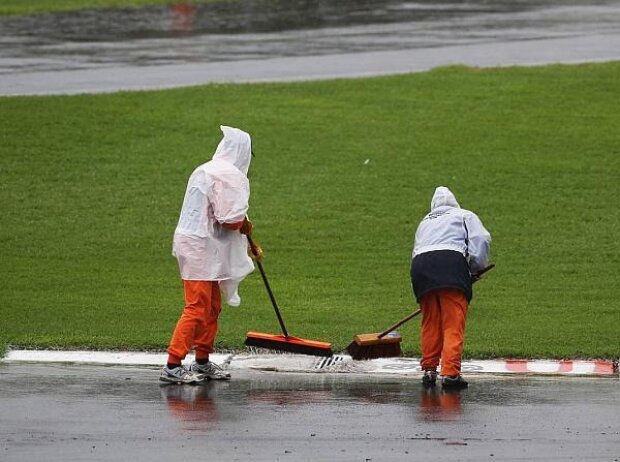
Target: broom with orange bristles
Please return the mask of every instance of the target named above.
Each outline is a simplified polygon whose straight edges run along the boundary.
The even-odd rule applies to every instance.
[[[354,360],[360,360],[373,359],[387,357],[396,357],[401,356],[401,349],[400,344],[402,339],[395,329],[421,313],[421,309],[418,309],[381,333],[360,334],[355,336],[352,342],[347,346],[346,350]],[[495,264],[491,264],[476,274],[472,275],[472,282],[478,281],[484,273],[494,268]]]
[[[357,334],[351,343],[347,346],[346,350],[354,360],[359,360],[401,356],[401,349],[400,344],[402,339],[395,329],[421,313],[421,309],[418,309],[381,333]]]
[[[330,344],[325,342],[303,339],[289,335],[272,291],[269,284],[261,262],[261,252],[258,247],[252,239],[250,235],[247,235],[250,250],[253,255],[260,272],[272,304],[277,316],[283,335],[277,335],[255,332],[248,332],[245,341],[245,345],[288,352],[319,356],[332,356],[333,352]]]

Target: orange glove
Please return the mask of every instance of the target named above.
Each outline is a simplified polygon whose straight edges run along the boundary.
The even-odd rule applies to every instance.
[[[246,217],[243,222],[242,226],[239,230],[242,234],[246,235],[250,235],[252,233],[253,227],[252,222]]]
[[[254,245],[254,249],[253,250],[251,245],[248,245],[248,255],[253,259],[257,261],[262,261],[262,260],[264,256],[264,252],[256,240],[253,240]]]

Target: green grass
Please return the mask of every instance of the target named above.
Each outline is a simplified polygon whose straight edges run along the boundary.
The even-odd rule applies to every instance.
[[[194,167],[210,158],[220,137],[219,123],[241,127],[252,133],[256,155],[251,168],[251,213],[257,238],[267,253],[265,266],[291,335],[330,341],[340,351],[356,334],[382,330],[415,308],[410,289],[409,268],[413,234],[437,184],[451,187],[462,206],[477,212],[493,236],[493,261],[498,265],[476,288],[468,319],[465,352],[466,357],[548,357],[611,358],[620,356],[618,251],[620,163],[620,63],[493,69],[445,68],[421,74],[365,79],[283,84],[214,85],[166,91],[81,96],[0,98],[3,121],[0,176],[2,223],[0,230],[0,343],[28,347],[164,349],[182,308],[182,288],[170,247],[187,179]],[[278,333],[278,324],[257,272],[242,284],[243,307],[223,309],[218,348],[241,348],[247,330]],[[401,329],[405,354],[419,354],[419,322],[418,318]]]
[[[176,0],[0,0],[0,15],[21,15],[59,12],[86,9],[128,8],[157,5],[166,5],[179,4],[180,2]],[[229,0],[184,0],[182,4],[195,4],[216,1],[231,1]]]

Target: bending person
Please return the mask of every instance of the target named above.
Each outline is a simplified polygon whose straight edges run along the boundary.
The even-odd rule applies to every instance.
[[[488,265],[491,237],[476,214],[460,207],[453,194],[448,188],[441,186],[436,188],[431,203],[430,211],[421,221],[416,231],[411,268],[411,278],[414,294],[422,309],[422,325],[421,336],[423,384],[428,387],[436,385],[437,369],[441,360],[442,387],[447,388],[466,388],[468,384],[461,376],[461,359],[463,348],[466,317],[469,303],[472,298],[472,288],[473,276]]]

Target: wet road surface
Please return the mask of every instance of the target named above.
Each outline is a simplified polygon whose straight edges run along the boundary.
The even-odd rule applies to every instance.
[[[166,7],[100,10],[0,18],[3,45],[0,49],[8,70],[59,70],[103,67],[114,64],[133,65],[153,65],[262,59],[292,56],[310,56],[437,47],[613,34],[620,33],[620,2],[576,0],[568,5],[555,1],[518,0],[509,2],[488,0],[413,2],[393,0],[324,1],[280,0],[245,0],[197,5],[179,4]],[[11,67],[10,56],[17,58]]]
[[[6,364],[0,366],[0,461],[145,460],[200,460],[305,461],[315,460],[348,461],[456,460],[465,461],[494,460],[547,460],[612,461],[620,459],[620,384],[617,378],[564,378],[469,376],[471,387],[460,392],[423,391],[418,378],[343,374],[291,374],[245,370],[236,372],[231,382],[212,382],[198,386],[159,385],[156,368]]]
[[[87,11],[0,18],[0,94],[72,93],[170,87],[215,82],[299,80],[387,74],[424,70],[443,65],[462,64],[482,66],[594,61],[620,59],[620,0],[602,1],[576,0],[572,2],[520,0],[510,2],[495,0],[443,1],[362,0],[309,2],[302,0],[244,0],[191,6],[181,3],[166,7]]]

